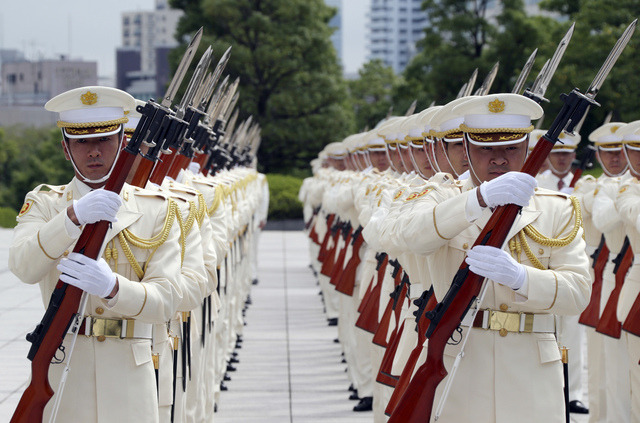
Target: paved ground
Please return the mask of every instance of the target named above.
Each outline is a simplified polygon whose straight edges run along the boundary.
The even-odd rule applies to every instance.
[[[247,310],[243,347],[238,351],[240,362],[228,385],[229,391],[222,393],[215,421],[225,423],[273,423],[372,422],[372,413],[355,413],[350,410],[356,402],[348,400],[347,381],[344,364],[340,363],[340,347],[332,341],[337,335],[336,327],[327,327],[316,283],[308,267],[307,241],[301,232],[283,231],[265,231],[261,237],[259,262],[260,283],[252,288],[253,305]],[[8,421],[26,384],[29,373],[29,362],[26,358],[29,345],[24,338],[42,316],[43,308],[38,288],[20,283],[7,269],[8,246],[11,241],[11,230],[0,229],[0,320],[0,422]],[[573,421],[580,423],[587,422],[585,417]]]

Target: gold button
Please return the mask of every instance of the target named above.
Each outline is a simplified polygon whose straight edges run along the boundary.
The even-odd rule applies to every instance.
[[[65,250],[67,251],[64,251],[63,256],[65,256],[65,257],[69,255],[69,250]]]
[[[502,337],[506,337],[508,333],[507,329],[503,328],[501,328],[499,332],[500,336]]]
[[[107,338],[103,335],[101,335],[97,337],[97,340],[100,342],[104,342],[106,339]]]
[[[98,315],[102,315],[104,313],[104,309],[101,307],[97,307],[95,311]]]
[[[503,311],[503,312],[508,310],[508,306],[507,305],[503,303],[503,304],[500,305],[500,310]]]
[[[544,249],[542,248],[541,247],[538,251],[539,255],[545,254],[544,253]]]
[[[537,193],[538,189],[537,186],[535,189],[534,187],[534,191],[536,191]]]
[[[464,243],[462,248],[465,250],[467,250],[469,246],[468,245],[467,243]]]

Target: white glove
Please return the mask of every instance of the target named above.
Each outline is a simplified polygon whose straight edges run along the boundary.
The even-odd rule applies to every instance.
[[[560,192],[562,193],[569,194],[567,195],[572,195],[574,191],[574,188],[572,187],[567,186],[562,188],[561,187]]]
[[[120,196],[114,192],[102,189],[98,189],[90,192],[78,200],[73,202],[73,206],[76,217],[80,225],[97,222],[103,220],[113,222],[117,221],[116,215],[118,210],[122,203]]]
[[[636,229],[639,233],[640,231],[640,215],[638,215],[636,222]]]
[[[190,162],[188,166],[188,170],[194,174],[196,174],[197,175],[200,171],[200,164],[197,162]]]
[[[520,289],[526,281],[526,271],[523,265],[517,262],[510,254],[503,250],[490,246],[478,245],[469,250],[465,262],[470,265],[470,270],[478,275],[492,280],[498,283],[509,287],[514,290]]]
[[[536,179],[526,173],[518,172],[509,172],[490,181],[483,182],[479,187],[481,196],[488,207],[494,207],[507,204],[515,204],[521,206],[526,206],[529,202],[530,198],[534,195],[534,190],[537,186]]]
[[[116,283],[116,276],[111,270],[109,266],[104,259],[95,260],[78,253],[70,253],[67,258],[63,258],[57,266],[57,269],[62,272],[60,279],[64,282],[77,287],[90,294],[105,298],[112,292]]]

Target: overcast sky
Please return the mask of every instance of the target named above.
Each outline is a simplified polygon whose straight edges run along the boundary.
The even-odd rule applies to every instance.
[[[11,48],[23,51],[28,59],[53,58],[63,54],[89,61],[98,61],[98,76],[114,78],[115,74],[115,49],[121,45],[121,13],[125,11],[150,10],[154,8],[155,0],[110,0],[104,1],[82,0],[3,0],[0,10],[0,48]],[[346,72],[355,73],[365,59],[365,16],[370,0],[343,0],[343,58]]]

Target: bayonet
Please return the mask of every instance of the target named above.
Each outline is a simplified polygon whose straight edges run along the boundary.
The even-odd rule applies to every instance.
[[[499,67],[499,61],[494,64],[494,65],[483,82],[483,83],[474,94],[480,96],[487,95],[494,81],[498,71]]]
[[[196,52],[201,39],[202,38],[203,28],[201,27],[195,34],[187,47],[179,65],[169,85],[166,93],[161,102],[161,105],[168,108],[172,103],[175,96],[183,79]]]
[[[468,84],[466,82],[461,88],[458,93],[456,97],[456,99],[461,98],[463,97],[466,90]]]
[[[513,88],[512,93],[519,94],[522,90],[529,74],[534,64],[538,49],[536,48],[529,57],[524,66]]]
[[[549,102],[544,96],[549,84],[552,79],[573,35],[575,25],[575,21],[560,42],[554,54],[545,69],[544,66],[537,78],[530,90],[525,91],[524,95],[539,103],[543,101]]]
[[[472,92],[476,82],[478,73],[478,68],[476,68],[473,72],[469,80],[466,85],[462,96],[465,97],[471,95]]]
[[[215,92],[213,97],[208,106],[205,119],[208,122],[215,122],[215,117],[213,114],[217,106],[222,99],[226,91],[227,86],[229,81],[229,77],[228,74]]]
[[[176,111],[176,116],[181,119],[184,117],[186,107],[192,104],[192,100],[196,92],[201,84],[211,60],[212,49],[210,45],[201,58],[195,70],[183,97]]]
[[[417,99],[414,99],[414,100],[411,104],[407,110],[405,114],[405,117],[410,116],[413,114],[416,108],[417,103]]]
[[[589,98],[594,99],[613,66],[628,43],[634,32],[637,22],[636,18],[627,28],[617,42],[604,63],[585,94]]]

